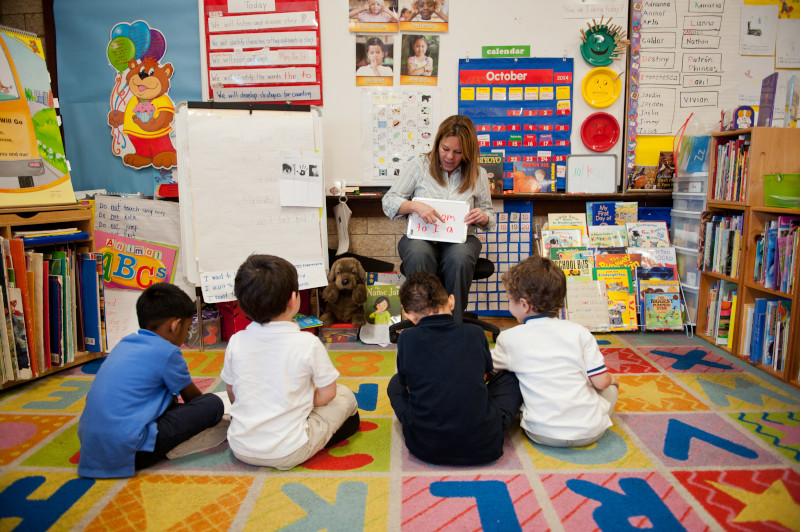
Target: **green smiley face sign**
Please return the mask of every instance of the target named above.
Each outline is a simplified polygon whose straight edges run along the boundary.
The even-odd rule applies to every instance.
[[[583,41],[580,47],[581,54],[588,63],[594,66],[605,66],[610,64],[619,57],[619,53],[623,48],[624,33],[621,27],[617,26],[610,26],[608,23],[604,24],[601,18],[601,22],[589,27],[587,31],[582,33]]]

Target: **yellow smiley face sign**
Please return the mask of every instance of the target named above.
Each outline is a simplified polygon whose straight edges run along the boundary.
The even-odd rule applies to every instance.
[[[606,67],[597,67],[588,72],[584,78],[582,84],[582,93],[586,102],[590,105],[597,108],[602,108],[607,107],[614,103],[620,95],[622,82],[622,77],[618,72]]]

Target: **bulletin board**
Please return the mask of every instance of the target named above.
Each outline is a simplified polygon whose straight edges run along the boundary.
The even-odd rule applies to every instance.
[[[569,137],[571,153],[593,154],[582,142],[579,127],[588,116],[600,110],[612,114],[623,128],[625,99],[622,95],[606,108],[598,109],[586,102],[580,92],[581,81],[593,67],[580,54],[581,30],[602,16],[625,28],[628,24],[628,2],[611,0],[595,3],[567,0],[560,2],[532,2],[528,0],[506,0],[495,7],[467,0],[448,0],[448,31],[439,33],[439,57],[436,89],[440,94],[439,121],[459,111],[459,60],[482,58],[484,46],[527,46],[531,58],[565,58],[573,62],[574,93],[572,97],[572,130]],[[349,32],[348,2],[326,1],[319,4],[321,24],[320,30],[325,52],[322,57],[322,74],[324,78],[325,116],[323,130],[326,146],[324,157],[327,192],[338,181],[351,185],[390,185],[392,181],[364,167],[372,162],[363,156],[365,141],[373,131],[364,131],[362,116],[362,92],[371,89],[357,87],[355,77],[355,34]],[[608,67],[626,78],[626,59],[624,55]],[[392,88],[397,90],[415,87],[400,84],[400,68],[395,68]],[[608,152],[623,158],[623,143],[621,138]],[[432,123],[434,133],[439,126]]]
[[[712,127],[720,121],[720,109],[732,109],[738,105],[738,88],[740,76],[739,27],[742,0],[724,0],[705,2],[683,2],[676,0],[645,0],[631,4],[631,68],[628,82],[629,88],[625,174],[631,174],[635,165],[657,165],[660,150],[672,151],[673,137],[691,114],[693,123]]]
[[[319,109],[310,107],[189,102],[178,106],[176,120],[182,239],[188,281],[202,288],[204,302],[234,301],[233,284],[237,268],[252,253],[273,254],[284,258],[297,267],[300,288],[305,289],[327,285],[327,230],[321,177],[317,189],[309,192],[309,197],[323,207],[285,206],[281,197],[286,178],[281,167],[287,161],[321,161],[322,145]]]
[[[219,102],[243,102],[256,103],[272,102],[322,105],[322,90],[319,4],[317,0],[199,0],[202,86],[203,100],[212,99]]]

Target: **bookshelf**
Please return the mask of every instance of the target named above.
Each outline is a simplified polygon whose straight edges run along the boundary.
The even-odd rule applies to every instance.
[[[93,250],[93,234],[94,217],[91,207],[77,204],[48,206],[8,208],[0,208],[0,235],[5,239],[11,239],[16,231],[33,231],[54,230],[74,227],[87,234],[89,238],[81,238],[62,243]],[[83,351],[76,351],[73,361],[47,369],[41,369],[33,379],[19,380],[11,380],[0,384],[0,390],[27,383],[39,378],[76,366],[105,355],[105,353],[98,353]],[[53,244],[41,244],[25,245],[26,251],[33,249],[41,251],[51,248]]]
[[[741,259],[737,272],[730,276],[708,271],[701,271],[699,292],[697,336],[715,345],[715,337],[704,333],[709,319],[709,291],[713,284],[723,281],[735,284],[737,296],[732,342],[729,347],[718,346],[799,389],[798,373],[800,367],[800,263],[794,266],[794,289],[786,292],[769,288],[755,280],[757,239],[767,223],[787,215],[800,216],[800,208],[784,208],[765,206],[764,174],[800,172],[800,129],[757,127],[711,134],[709,181],[707,192],[707,210],[713,212],[741,213],[744,218],[739,249],[734,251]],[[750,361],[749,351],[752,331],[748,337],[745,324],[747,307],[754,304],[756,299],[776,298],[792,305],[789,323],[788,343],[784,346],[785,360],[782,368],[777,369],[763,361]],[[739,145],[747,144],[746,171],[737,176],[734,170],[733,187],[718,187],[720,176],[716,169],[722,160],[717,157],[718,148],[736,140],[746,141]],[[740,194],[730,191],[738,183]]]

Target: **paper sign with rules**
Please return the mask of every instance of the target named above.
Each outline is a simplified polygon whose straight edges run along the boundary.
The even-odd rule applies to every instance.
[[[451,243],[462,243],[466,241],[467,233],[467,224],[463,221],[470,209],[469,204],[464,201],[457,201],[415,197],[411,200],[424,203],[434,208],[444,221],[438,221],[433,224],[426,224],[415,212],[409,215],[406,235],[408,238]]]

